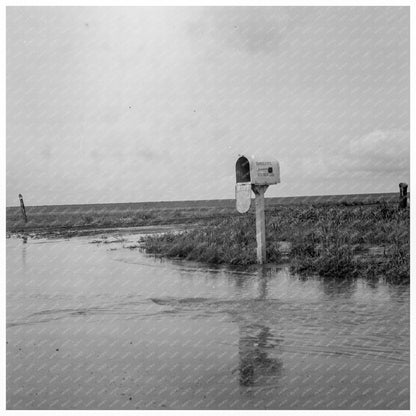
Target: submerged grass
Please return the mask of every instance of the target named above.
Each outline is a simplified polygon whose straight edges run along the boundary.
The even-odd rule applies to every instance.
[[[409,210],[398,210],[393,206],[385,204],[374,206],[347,207],[343,206],[329,207],[316,206],[302,207],[278,207],[266,213],[267,262],[280,262],[283,257],[279,248],[282,240],[288,242],[290,246],[289,259],[292,271],[299,273],[315,274],[337,278],[347,278],[361,276],[372,278],[382,277],[391,282],[398,283],[407,283],[410,277]],[[203,227],[178,234],[169,234],[145,237],[143,241],[144,247],[148,253],[218,264],[248,265],[256,262],[255,218],[252,212],[238,217],[213,220]],[[376,255],[370,254],[373,248],[378,249]]]

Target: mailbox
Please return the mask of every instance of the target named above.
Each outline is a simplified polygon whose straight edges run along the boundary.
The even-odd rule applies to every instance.
[[[256,192],[258,186],[265,186],[280,183],[280,168],[277,160],[269,158],[248,157],[241,155],[236,162],[236,205],[238,212],[243,213],[247,212],[250,208],[251,204],[251,194],[252,190]]]
[[[243,213],[249,211],[251,203],[251,192],[253,191],[255,195],[256,221],[257,257],[258,263],[262,264],[266,262],[266,244],[264,199],[264,195],[269,185],[280,183],[280,168],[277,160],[270,158],[247,157],[242,155],[236,160],[236,183],[235,187],[236,197],[236,205],[238,212]]]
[[[240,156],[237,160],[236,165],[236,183],[249,183],[253,185],[270,185],[280,183],[280,168],[277,160],[270,158],[258,158],[253,156],[251,157]]]

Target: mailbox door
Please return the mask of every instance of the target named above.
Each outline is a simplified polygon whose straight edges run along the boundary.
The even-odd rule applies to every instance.
[[[251,202],[251,185],[250,181],[245,183],[237,183],[235,188],[236,194],[236,207],[238,212],[243,213],[247,212],[250,208]]]

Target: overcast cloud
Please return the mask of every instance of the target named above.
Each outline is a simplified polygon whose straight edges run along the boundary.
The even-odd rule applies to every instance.
[[[7,205],[18,205],[17,193],[24,194],[26,205],[234,198],[235,161],[239,153],[270,155],[280,160],[282,183],[269,189],[266,196],[307,195],[398,191],[398,182],[409,181],[409,10],[405,7],[239,7],[194,8],[60,7],[7,7]]]

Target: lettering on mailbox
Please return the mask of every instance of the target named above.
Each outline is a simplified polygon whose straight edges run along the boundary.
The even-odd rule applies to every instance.
[[[260,177],[264,177],[273,176],[273,170],[271,162],[255,162],[256,164],[256,168],[258,172],[258,176]]]

